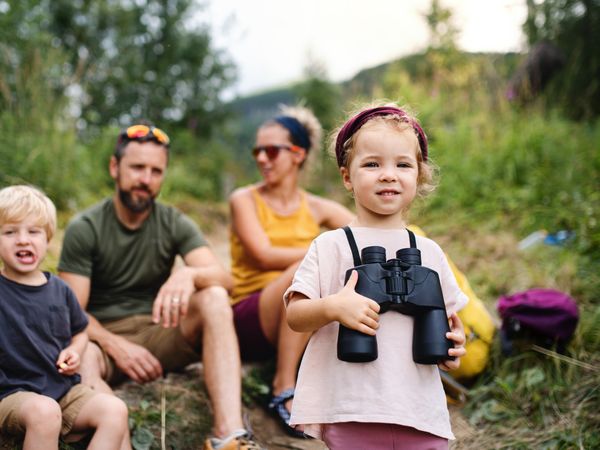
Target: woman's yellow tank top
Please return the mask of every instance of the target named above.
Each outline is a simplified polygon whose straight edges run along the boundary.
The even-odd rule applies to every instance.
[[[320,226],[315,220],[309,208],[305,192],[301,190],[301,199],[299,208],[290,215],[281,215],[272,210],[261,197],[257,189],[253,187],[251,191],[256,207],[257,216],[262,227],[267,235],[272,246],[281,247],[293,247],[308,248],[313,239],[320,234]],[[230,240],[231,268],[234,281],[234,287],[232,295],[232,304],[236,304],[252,293],[262,289],[281,274],[281,270],[264,271],[256,268],[248,258],[238,237],[230,228]]]

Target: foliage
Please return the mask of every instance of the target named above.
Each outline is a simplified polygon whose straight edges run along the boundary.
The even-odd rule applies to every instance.
[[[315,155],[311,155],[303,170],[304,181],[310,184],[316,193],[328,195],[334,190],[338,183],[338,175],[337,166],[333,164],[327,149],[327,138],[338,124],[336,122],[342,102],[341,91],[337,85],[329,81],[325,65],[319,60],[309,60],[305,68],[305,80],[297,85],[294,90],[301,103],[313,112],[323,127],[323,141],[317,146]]]
[[[21,2],[0,1],[0,125],[2,129],[0,153],[3,163],[0,169],[0,185],[23,183],[35,184],[46,191],[60,208],[78,209],[109,190],[112,184],[106,169],[118,130],[117,125],[145,118],[157,123],[173,136],[173,151],[179,159],[171,168],[180,175],[172,181],[175,187],[187,193],[211,199],[222,198],[221,168],[229,153],[223,143],[207,143],[207,138],[226,113],[219,98],[221,92],[233,80],[234,72],[225,55],[213,49],[208,29],[191,21],[190,14],[197,5],[193,0],[152,0],[132,2],[123,0],[35,1],[26,0]],[[76,188],[64,179],[86,180]],[[192,181],[191,175],[200,175],[202,182]]]
[[[65,60],[64,52],[40,42],[32,42],[23,45],[18,55],[9,47],[0,42],[1,67],[0,78],[0,159],[2,163],[0,170],[0,185],[15,184],[34,184],[46,191],[60,208],[77,205],[77,200],[85,197],[85,193],[100,190],[101,178],[92,168],[93,155],[89,154],[77,139],[75,120],[67,112],[67,101],[60,90],[65,75],[61,68]],[[65,181],[65,177],[76,174],[87,181],[81,192]]]
[[[527,0],[528,16],[524,27],[530,46],[542,40],[550,41],[562,49],[567,58],[564,68],[548,91],[547,100],[552,104],[561,104],[566,114],[572,118],[587,119],[597,117],[600,113],[600,55],[595,45],[600,39],[600,0]]]
[[[273,114],[278,103],[295,103],[300,97],[317,112],[327,129],[342,120],[344,111],[382,97],[412,106],[430,139],[432,157],[441,169],[439,189],[415,209],[411,218],[437,240],[467,275],[476,292],[491,307],[499,295],[533,287],[552,287],[568,292],[578,300],[582,317],[566,358],[530,351],[504,358],[497,347],[487,371],[475,384],[466,412],[478,431],[472,448],[597,448],[600,444],[597,431],[599,391],[598,369],[600,345],[600,190],[600,121],[593,119],[597,112],[598,72],[598,52],[588,53],[590,42],[596,42],[597,0],[529,2],[528,35],[531,43],[546,37],[570,49],[566,71],[549,92],[560,101],[570,101],[567,112],[549,107],[550,100],[522,108],[510,104],[504,96],[507,81],[522,55],[468,54],[456,50],[450,15],[442,8],[430,11],[430,25],[438,33],[426,51],[363,71],[347,83],[330,84],[323,68],[313,67],[304,83],[237,100],[228,105],[228,116],[210,137],[198,137],[198,131],[187,120],[196,113],[191,105],[181,117],[161,116],[169,108],[153,103],[154,98],[171,98],[172,93],[163,86],[172,74],[156,82],[157,91],[150,91],[143,75],[173,66],[173,56],[154,53],[157,36],[184,16],[175,14],[143,29],[144,6],[158,18],[168,3],[190,8],[191,2],[59,1],[51,5],[49,1],[0,2],[0,185],[21,182],[34,183],[47,191],[60,207],[62,219],[110,191],[112,184],[106,169],[118,127],[106,124],[138,113],[165,119],[173,142],[173,156],[162,195],[166,201],[174,201],[205,228],[212,222],[221,224],[227,219],[226,204],[209,210],[198,207],[198,200],[222,201],[232,187],[259,178],[249,152],[257,125]],[[537,229],[575,231],[575,239],[562,247],[539,246],[526,253],[517,251],[517,241]],[[252,371],[244,380],[245,401],[264,401],[270,376],[259,371]],[[157,409],[130,401],[135,425],[157,435]],[[108,97],[98,102],[107,111],[96,117],[86,105],[72,102],[67,85]],[[307,188],[336,198],[343,192],[331,161],[332,172],[311,181]],[[136,110],[128,93],[115,97],[108,91],[131,88],[134,79],[141,107]],[[215,123],[211,101],[199,96],[207,130]],[[112,42],[130,42],[132,49],[123,49],[122,61],[111,53]],[[78,104],[89,123],[105,124],[82,131],[76,112]],[[207,400],[198,405],[177,404],[183,411],[205,409]],[[125,39],[126,29],[140,34],[140,42]],[[185,394],[170,392],[172,402],[183,402]],[[109,52],[101,64],[92,63],[101,52]],[[181,427],[194,431],[199,424],[188,422]],[[105,80],[111,87],[107,92],[100,89]],[[211,424],[202,422],[199,426],[207,432]],[[170,416],[177,423],[184,414]],[[127,60],[127,68],[117,66]]]
[[[547,357],[533,351],[528,351],[511,358],[501,357],[497,348],[493,361],[484,377],[472,391],[467,408],[471,424],[486,432],[488,441],[495,442],[494,448],[596,448],[600,443],[596,427],[600,418],[597,407],[600,396],[598,388],[600,377],[597,355],[591,359],[597,366],[578,367],[576,359],[565,358],[560,355]],[[595,311],[597,320],[600,311]]]
[[[68,57],[62,66],[71,79],[64,80],[63,87],[79,94],[72,100],[80,112],[83,125],[125,124],[140,118],[148,118],[163,124],[175,124],[186,127],[198,135],[208,135],[213,125],[222,118],[219,96],[234,78],[234,70],[226,55],[214,49],[206,26],[199,25],[190,19],[192,11],[199,5],[192,0],[148,0],[132,2],[121,0],[78,0],[43,0],[34,6],[28,3],[24,6],[17,2],[11,3],[3,21],[6,33],[17,31],[25,41],[41,37],[53,47],[62,49]],[[11,46],[17,54],[20,50],[20,43]],[[27,18],[26,26],[19,22],[20,16]],[[29,6],[36,14],[27,12]]]

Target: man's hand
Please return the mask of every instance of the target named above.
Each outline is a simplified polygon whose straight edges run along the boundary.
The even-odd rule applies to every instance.
[[[343,289],[328,299],[329,304],[328,308],[330,312],[332,320],[338,321],[348,328],[356,330],[369,335],[375,335],[376,331],[379,326],[379,313],[380,307],[378,303],[370,299],[355,292],[356,284],[358,280],[358,272],[352,271],[351,275]]]
[[[70,346],[61,351],[56,362],[58,368],[58,372],[66,376],[70,376],[75,374],[79,368],[81,362],[79,353]]]
[[[446,337],[454,342],[454,347],[448,350],[449,356],[454,356],[455,360],[446,360],[442,363],[438,364],[439,368],[446,371],[457,369],[460,365],[460,358],[466,354],[466,350],[464,346],[466,340],[463,323],[455,312],[449,317],[450,327],[450,331],[446,333]]]
[[[188,310],[190,297],[195,291],[194,277],[198,269],[193,267],[186,266],[175,271],[162,286],[154,302],[153,307],[152,315],[154,323],[160,323],[162,317],[162,327],[177,327],[182,317],[186,315]]]
[[[114,335],[112,343],[109,348],[104,348],[107,352],[114,360],[117,367],[133,380],[138,383],[143,383],[152,381],[162,376],[163,372],[160,362],[145,348],[129,341],[123,337]]]

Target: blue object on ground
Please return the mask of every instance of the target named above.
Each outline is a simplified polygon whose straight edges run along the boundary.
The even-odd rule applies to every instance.
[[[561,230],[552,234],[548,234],[544,239],[544,244],[549,245],[563,245],[573,238],[575,234],[574,232],[566,230]]]

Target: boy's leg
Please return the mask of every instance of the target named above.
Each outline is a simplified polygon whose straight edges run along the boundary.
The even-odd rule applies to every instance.
[[[94,430],[92,438],[87,448],[91,450],[111,448],[112,449],[131,450],[128,425],[128,410],[124,402],[112,394],[96,393],[86,386],[78,385],[70,393],[72,398],[65,401],[63,412],[63,428],[76,433]],[[60,405],[63,406],[63,398]]]
[[[23,445],[23,450],[33,450],[58,449],[58,440],[62,421],[60,405],[50,397],[29,392],[21,391],[4,398],[0,403],[0,426],[3,432],[15,435],[25,434]]]

